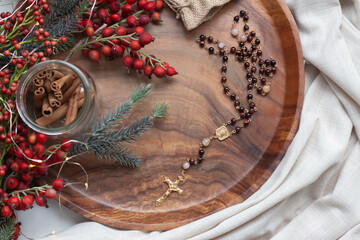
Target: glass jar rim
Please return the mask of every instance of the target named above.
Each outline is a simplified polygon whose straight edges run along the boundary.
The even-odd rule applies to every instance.
[[[91,105],[91,88],[89,83],[86,77],[82,71],[76,66],[70,63],[60,60],[47,60],[47,61],[39,63],[29,69],[20,79],[16,95],[16,102],[18,109],[19,114],[24,123],[34,130],[34,131],[43,133],[47,135],[54,136],[62,135],[70,132],[80,123],[85,120],[85,114],[89,109]],[[48,128],[40,126],[33,121],[29,114],[26,110],[23,99],[23,94],[30,81],[32,80],[32,76],[37,73],[40,69],[44,69],[51,68],[55,69],[55,66],[67,68],[75,73],[80,80],[84,91],[84,103],[75,119],[70,123],[64,126],[57,128]]]

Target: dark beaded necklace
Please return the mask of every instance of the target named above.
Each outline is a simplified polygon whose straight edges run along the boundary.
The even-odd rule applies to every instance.
[[[215,135],[208,138],[204,138],[200,143],[199,154],[197,158],[186,159],[182,166],[182,174],[178,176],[177,180],[173,183],[167,176],[164,181],[168,185],[168,189],[156,202],[156,206],[161,206],[165,199],[173,192],[177,192],[181,195],[183,191],[177,186],[185,180],[185,172],[193,165],[197,165],[205,160],[205,152],[204,148],[208,147],[213,139],[217,139],[221,141],[241,132],[241,129],[249,125],[253,115],[257,110],[256,104],[253,100],[254,97],[252,93],[254,89],[262,96],[266,96],[270,91],[270,84],[266,78],[273,77],[277,70],[276,60],[269,58],[264,60],[262,57],[263,53],[260,46],[261,41],[255,31],[251,31],[248,24],[249,18],[247,11],[241,10],[239,14],[234,17],[231,33],[233,37],[237,39],[239,47],[233,47],[227,49],[226,44],[210,36],[200,35],[197,41],[202,48],[208,50],[209,54],[222,56],[223,64],[220,70],[222,75],[220,81],[223,86],[223,91],[234,103],[234,108],[239,112],[239,117],[234,117],[215,130]],[[236,93],[231,91],[227,84],[228,80],[226,74],[228,70],[227,65],[229,59],[229,55],[234,55],[236,60],[244,64],[246,71],[246,78],[248,82],[247,89],[247,95],[246,99],[248,103],[248,108],[242,105],[239,97]],[[244,25],[243,30],[243,34],[240,34],[236,26],[242,17]],[[241,120],[243,122],[239,125],[234,127],[232,131],[228,130],[227,126],[234,125]],[[209,44],[217,45],[218,51],[213,46],[206,45],[206,39]]]

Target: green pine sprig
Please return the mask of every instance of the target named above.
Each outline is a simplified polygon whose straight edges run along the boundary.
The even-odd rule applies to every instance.
[[[8,240],[13,239],[13,236],[12,236],[15,230],[14,228],[16,223],[16,222],[15,218],[11,218],[9,219],[4,221],[1,226],[0,229],[0,240]]]
[[[74,146],[72,154],[77,154],[87,152],[93,152],[98,159],[103,160],[109,163],[118,164],[128,167],[137,167],[140,165],[141,159],[135,154],[122,145],[122,142],[132,143],[140,137],[153,126],[155,118],[162,118],[166,116],[168,108],[167,104],[161,103],[154,106],[150,114],[131,121],[127,126],[125,126],[123,120],[129,117],[133,108],[133,104],[142,102],[149,95],[152,85],[150,84],[146,85],[142,84],[137,90],[132,93],[129,101],[119,104],[114,110],[95,122],[91,128],[90,132],[79,140],[87,145],[77,144]]]
[[[164,103],[161,103],[157,104],[157,105],[153,107],[151,114],[153,118],[162,118],[166,116],[167,114],[168,109],[168,105]]]

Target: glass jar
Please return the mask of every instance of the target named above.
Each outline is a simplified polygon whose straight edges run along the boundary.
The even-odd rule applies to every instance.
[[[94,119],[98,109],[97,93],[96,86],[91,76],[73,64],[64,61],[56,60],[49,60],[37,64],[29,69],[27,73],[22,76],[19,83],[16,98],[17,106],[19,114],[25,124],[35,131],[40,132],[55,138],[69,138],[86,130]],[[53,90],[49,90],[49,83],[53,87],[52,83],[55,81],[54,73],[59,74],[57,81],[65,76],[71,75],[73,79],[73,84],[69,80],[69,85],[65,91],[65,83],[59,91],[63,94],[63,99],[59,101],[50,109],[44,111],[44,104],[49,103],[50,95],[55,96]],[[66,123],[66,118],[73,113],[70,109],[70,105],[74,109],[78,109],[73,117],[70,123]],[[46,89],[42,100],[37,102],[38,94]],[[74,93],[69,91],[76,87],[75,81],[78,85],[80,79],[80,84]],[[42,90],[39,85],[42,79],[45,83]],[[66,95],[71,95],[72,97],[65,99]],[[41,103],[41,109],[39,110],[39,103]],[[61,97],[55,94],[56,98]],[[77,105],[73,105],[76,100]],[[76,99],[76,93],[79,94]],[[61,92],[62,88],[65,92]],[[70,94],[66,94],[68,90]],[[59,73],[63,74],[62,77]]]

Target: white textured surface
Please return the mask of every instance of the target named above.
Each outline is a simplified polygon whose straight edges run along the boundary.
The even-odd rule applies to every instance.
[[[72,240],[87,239],[205,239],[271,239],[360,239],[360,146],[359,142],[360,124],[360,79],[359,75],[360,63],[360,2],[355,0],[328,0],[324,1],[304,0],[288,0],[287,2],[295,17],[300,31],[306,65],[306,93],[299,131],[280,165],[265,185],[244,203],[234,206],[190,224],[170,231],[160,232],[121,231],[112,229],[93,222],[88,222],[71,226],[84,220],[69,211],[63,211],[62,228],[66,230],[46,239]],[[23,231],[29,237],[37,238],[51,232],[55,228],[59,217],[57,208],[54,204],[50,210],[37,208],[33,210],[19,214],[19,220],[23,222]]]

